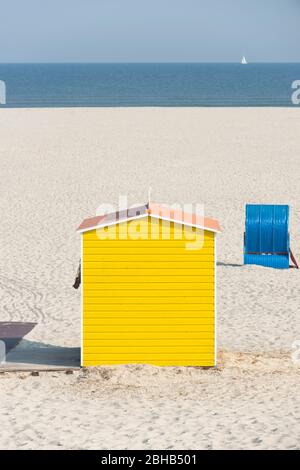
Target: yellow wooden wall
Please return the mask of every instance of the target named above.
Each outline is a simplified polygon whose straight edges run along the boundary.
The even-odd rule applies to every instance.
[[[157,219],[148,217],[136,220],[130,227],[130,238],[126,234],[129,222],[102,229],[89,231],[83,234],[82,286],[83,290],[83,339],[82,362],[84,366],[130,363],[147,363],[159,365],[188,365],[211,366],[215,365],[214,308],[214,233],[206,231],[196,231],[197,239],[204,238],[203,248],[194,250],[186,250],[187,239],[182,239],[183,227],[179,224],[169,224]],[[184,234],[190,236],[193,229],[184,227]],[[131,239],[138,232],[137,239]]]

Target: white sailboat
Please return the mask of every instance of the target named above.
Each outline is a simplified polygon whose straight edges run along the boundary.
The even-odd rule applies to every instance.
[[[247,60],[246,60],[245,56],[243,56],[241,62],[241,64],[248,64]]]

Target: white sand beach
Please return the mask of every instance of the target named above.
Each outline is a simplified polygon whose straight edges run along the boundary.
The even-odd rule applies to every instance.
[[[119,195],[128,195],[129,203],[145,203],[150,185],[154,201],[166,203],[204,203],[206,215],[219,219],[223,232],[218,237],[218,336],[219,364],[216,369],[185,368],[181,367],[165,368],[132,365],[80,370],[68,375],[63,372],[42,372],[36,378],[27,372],[6,372],[0,374],[0,448],[103,449],[195,449],[300,448],[300,365],[292,361],[293,342],[300,339],[300,269],[279,270],[243,265],[243,238],[246,203],[290,204],[291,248],[300,261],[300,110],[295,108],[70,108],[66,109],[0,109],[1,213],[0,249],[0,321],[25,321],[38,323],[20,346],[26,348],[33,344],[73,348],[80,346],[80,291],[72,288],[80,256],[80,236],[75,232],[82,219],[95,214],[101,203],[118,203]]]

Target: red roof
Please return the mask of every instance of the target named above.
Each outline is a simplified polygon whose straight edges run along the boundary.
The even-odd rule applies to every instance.
[[[151,203],[149,209],[149,214],[161,218],[171,220],[177,222],[181,222],[185,225],[189,225],[202,228],[210,231],[219,232],[221,231],[221,229],[218,221],[214,219],[206,217],[193,213],[184,212],[180,210],[174,210],[170,208],[158,205],[160,204]]]
[[[77,231],[82,232],[88,231],[108,225],[112,225],[126,220],[148,215],[162,219],[168,220],[203,229],[215,232],[220,232],[221,230],[219,223],[217,220],[206,217],[193,213],[184,212],[180,210],[176,210],[154,203],[150,203],[150,205],[139,206],[126,210],[108,214],[91,217],[83,220],[83,221],[78,228]]]

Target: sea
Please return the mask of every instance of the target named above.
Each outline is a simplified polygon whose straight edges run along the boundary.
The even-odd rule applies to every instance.
[[[300,73],[300,63],[267,63],[251,63],[244,65],[237,63],[150,63],[79,64],[0,64],[0,107],[17,108],[52,107],[132,107],[149,106],[172,107],[216,107],[249,107],[253,106],[282,107],[298,106],[292,100],[292,95],[298,91],[292,88],[292,84],[300,87]],[[6,96],[3,100],[4,89]]]

